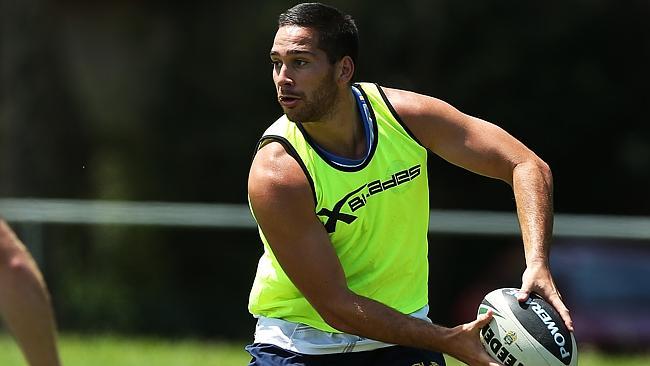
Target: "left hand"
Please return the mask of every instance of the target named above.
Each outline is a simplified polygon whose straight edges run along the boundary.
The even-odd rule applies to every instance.
[[[563,302],[560,294],[554,282],[549,268],[547,264],[538,263],[527,266],[522,276],[522,283],[521,290],[517,296],[518,301],[523,302],[527,300],[531,292],[535,292],[548,301],[558,312],[564,321],[568,329],[572,332],[574,331],[573,324],[569,311]]]

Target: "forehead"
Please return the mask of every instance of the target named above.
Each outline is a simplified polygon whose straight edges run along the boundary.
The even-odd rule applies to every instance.
[[[317,32],[310,28],[295,26],[282,26],[277,30],[271,50],[271,54],[281,54],[299,52],[303,51],[308,52],[317,53],[318,49],[318,43]]]

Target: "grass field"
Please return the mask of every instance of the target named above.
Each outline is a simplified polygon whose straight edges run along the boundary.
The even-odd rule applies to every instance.
[[[81,336],[63,335],[60,340],[61,357],[65,366],[140,366],[145,365],[168,366],[240,366],[248,364],[249,358],[243,349],[243,343],[225,343],[214,341],[180,340],[179,341],[145,338],[126,338],[110,336]],[[590,351],[581,351],[579,364],[585,366],[645,366],[650,365],[650,354],[621,356],[608,355]],[[6,335],[0,335],[0,366],[27,366],[12,339]],[[448,366],[457,366],[463,364],[451,358],[447,358]]]

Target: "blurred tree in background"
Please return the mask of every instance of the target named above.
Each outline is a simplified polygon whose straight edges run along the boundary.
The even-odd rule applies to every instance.
[[[254,145],[264,129],[282,113],[275,100],[268,54],[276,27],[277,15],[296,2],[156,1],[85,2],[70,0],[0,0],[0,197],[25,197],[246,203],[246,179]],[[650,178],[649,68],[650,60],[650,5],[646,0],[545,2],[409,0],[398,3],[385,1],[329,2],[355,17],[360,30],[361,54],[356,79],[429,94],[446,100],[463,111],[498,124],[526,143],[551,165],[555,175],[557,211],[579,213],[648,214]],[[252,331],[252,321],[246,311],[247,295],[261,247],[254,232],[108,227],[47,226],[43,234],[46,242],[44,267],[63,330],[98,330],[246,338]],[[430,163],[431,208],[513,210],[513,200],[509,186],[473,175],[432,156]],[[432,261],[456,261],[477,246],[477,238],[432,238]],[[459,287],[478,273],[432,266],[432,277],[457,278],[446,283],[432,280],[432,291],[460,292]],[[442,323],[453,318],[447,304],[431,304]],[[518,240],[495,240],[506,250],[519,250]]]

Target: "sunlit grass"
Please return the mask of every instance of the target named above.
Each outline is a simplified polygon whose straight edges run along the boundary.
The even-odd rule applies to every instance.
[[[168,366],[202,366],[213,365],[218,366],[241,365],[247,365],[250,358],[243,348],[243,343],[227,343],[215,341],[185,340],[179,340],[144,338],[128,338],[116,336],[85,336],[63,335],[59,341],[60,353],[64,366],[140,366],[145,365]],[[10,337],[3,334],[0,338],[0,365],[27,366],[18,348]]]
[[[183,340],[144,338],[134,338],[100,335],[94,336],[62,335],[59,342],[61,356],[64,366],[140,366],[145,365],[168,366],[246,366],[250,358],[243,348],[245,343],[229,343],[211,340]],[[640,355],[614,355],[585,350],[580,352],[579,364],[586,366],[645,366],[650,365],[650,354]],[[0,335],[0,365],[21,366],[27,366],[18,348],[10,337],[6,335]],[[447,365],[452,366],[458,366],[463,364],[447,356]]]

